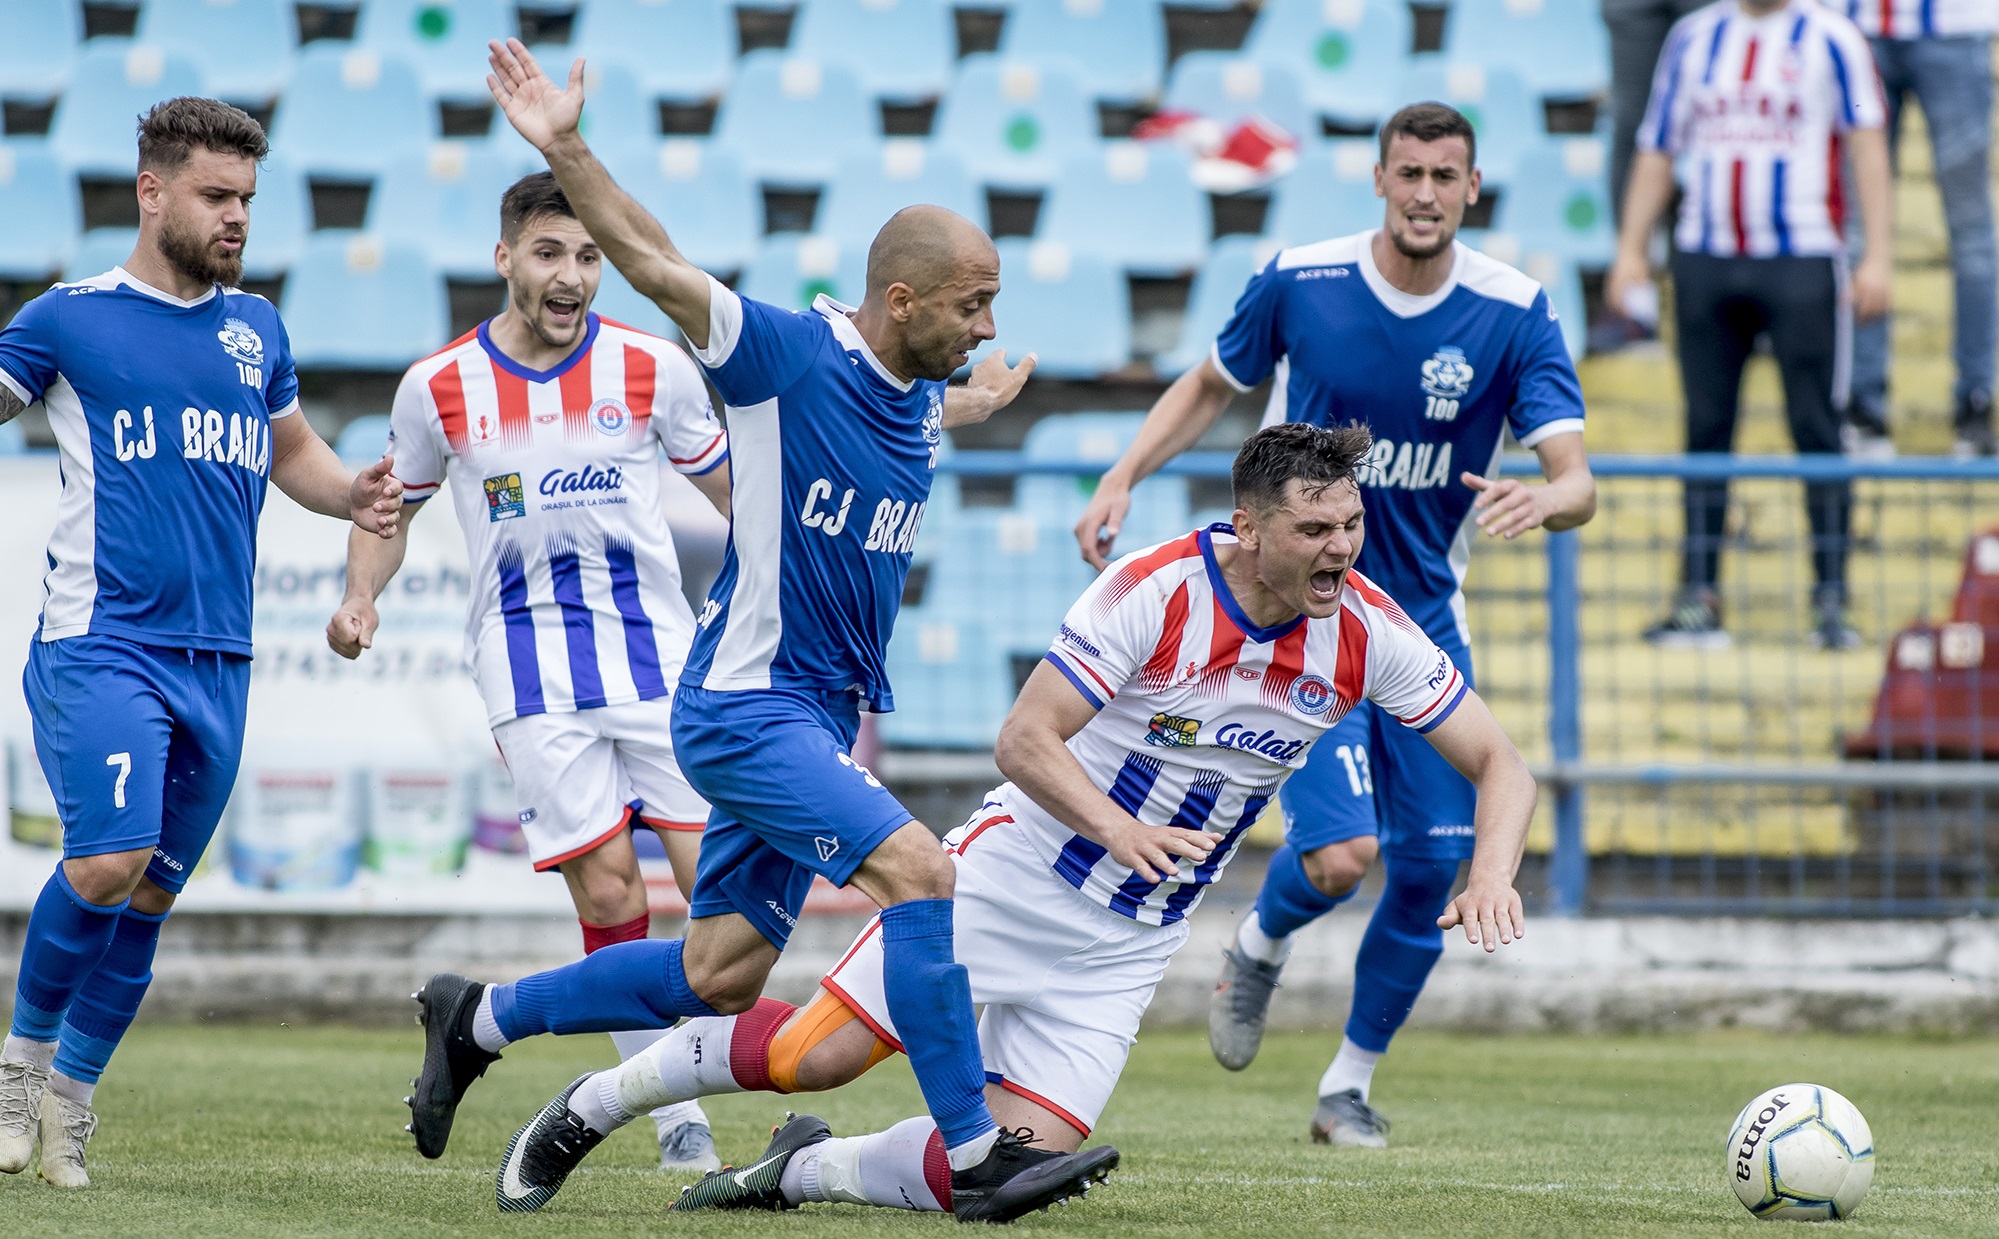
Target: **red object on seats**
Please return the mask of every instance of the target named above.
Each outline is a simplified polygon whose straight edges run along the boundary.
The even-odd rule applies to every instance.
[[[1941,625],[1915,624],[1905,627],[1890,642],[1887,668],[1868,728],[1847,738],[1843,750],[1849,760],[1999,760],[1999,624],[1954,622]]]
[[[1963,577],[1953,614],[1953,619],[1989,628],[1999,627],[1999,527],[1973,537],[1967,549]]]

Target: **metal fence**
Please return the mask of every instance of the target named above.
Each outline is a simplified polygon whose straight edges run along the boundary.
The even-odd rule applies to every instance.
[[[1600,492],[1596,520],[1575,533],[1478,540],[1465,584],[1478,685],[1545,787],[1528,848],[1546,866],[1548,901],[1557,912],[1678,912],[1815,915],[1936,915],[1999,910],[1992,869],[1999,848],[1999,668],[1999,622],[1949,625],[1976,536],[1999,525],[1999,463],[1923,459],[1867,463],[1828,458],[1595,457]],[[1647,644],[1641,633],[1670,608],[1678,585],[1682,482],[1727,478],[1731,491],[1719,586],[1731,644],[1725,649],[1670,649]],[[1848,578],[1859,648],[1823,651],[1810,644],[1812,583],[1803,483],[1850,479],[1855,498]],[[1904,723],[1913,692],[1960,742],[1969,727],[1970,748],[1867,739],[1889,669],[1898,667]],[[1030,461],[1014,453],[962,452],[943,466],[963,480],[1071,474],[1085,487],[1102,463]],[[1226,479],[1229,455],[1190,452],[1165,472],[1192,479]],[[1074,556],[1053,520],[1030,557]],[[1538,476],[1536,459],[1524,453],[1502,461],[1506,474]],[[997,579],[991,597],[1002,600],[1023,586]],[[1999,538],[1990,546],[1991,571],[1999,583]],[[1007,571],[999,560],[980,565],[991,576]],[[1957,703],[1969,683],[1970,716]]]

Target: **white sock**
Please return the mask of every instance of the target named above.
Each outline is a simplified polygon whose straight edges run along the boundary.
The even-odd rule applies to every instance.
[[[1286,963],[1293,947],[1293,940],[1289,936],[1273,939],[1263,932],[1257,912],[1253,907],[1244,917],[1239,927],[1236,942],[1237,949],[1252,960],[1279,967]]]
[[[624,1106],[619,1096],[618,1079],[619,1068],[596,1073],[582,1083],[571,1096],[567,1108],[591,1129],[607,1135],[630,1122],[636,1115]]]
[[[947,1150],[949,1166],[953,1171],[973,1168],[983,1161],[997,1140],[998,1130],[996,1126],[980,1136]]]
[[[652,1111],[657,1133],[662,1139],[669,1133],[691,1121],[707,1125],[707,1117],[697,1101],[689,1100],[660,1107]],[[648,1029],[615,1032],[609,1033],[622,1061],[628,1061],[648,1049],[666,1036],[671,1030]]]
[[[497,1053],[511,1042],[500,1030],[493,1014],[493,986],[488,985],[483,990],[475,1011],[472,1030],[473,1038],[479,1048],[491,1053]]]
[[[58,1044],[53,1041],[36,1041],[9,1034],[0,1045],[0,1061],[28,1064],[42,1071],[50,1071]]]
[[[821,1202],[861,1204],[910,1210],[949,1212],[948,1200],[938,1200],[926,1170],[932,1144],[941,1144],[933,1121],[926,1116],[908,1119],[883,1132],[863,1136],[830,1139],[799,1152],[788,1162],[780,1186],[789,1204]]]
[[[97,1084],[82,1082],[60,1072],[53,1072],[48,1087],[52,1092],[86,1108],[90,1106]]]
[[[687,1019],[615,1069],[620,1104],[628,1113],[637,1114],[706,1096],[745,1092],[732,1073],[728,1057],[737,1016]]]
[[[1364,1050],[1348,1039],[1343,1038],[1341,1046],[1321,1080],[1318,1092],[1322,1097],[1353,1089],[1358,1090],[1363,1103],[1369,1099],[1371,1078],[1383,1053]]]

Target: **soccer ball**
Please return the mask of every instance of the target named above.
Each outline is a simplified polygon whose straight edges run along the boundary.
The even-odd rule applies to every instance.
[[[1771,1089],[1751,1101],[1737,1116],[1727,1144],[1727,1172],[1736,1196],[1759,1219],[1822,1220],[1848,1218],[1870,1188],[1874,1169],[1874,1149],[1869,1125],[1854,1105],[1836,1091],[1800,1082]]]

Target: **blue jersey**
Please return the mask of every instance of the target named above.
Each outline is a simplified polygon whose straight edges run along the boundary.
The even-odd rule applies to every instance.
[[[715,691],[778,688],[857,692],[878,713],[894,708],[884,658],[934,473],[942,432],[944,383],[897,380],[876,358],[848,317],[849,309],[822,295],[810,311],[790,313],[736,294],[713,282],[709,346],[696,351],[726,403],[732,468],[731,533],[723,567],[703,608],[681,684]]]
[[[1579,384],[1548,297],[1534,279],[1458,243],[1451,276],[1437,292],[1417,298],[1392,287],[1374,266],[1370,232],[1281,251],[1249,284],[1215,345],[1212,362],[1241,391],[1276,376],[1266,424],[1290,420],[1322,425],[1362,422],[1375,434],[1374,451],[1360,478],[1370,519],[1358,568],[1404,607],[1429,635],[1461,658],[1470,650],[1461,589],[1470,551],[1474,494],[1459,473],[1493,475],[1506,427],[1528,448],[1553,435],[1582,431],[1584,411]]]
[[[262,297],[219,287],[189,302],[152,288],[118,267],[100,277],[56,286],[23,307],[0,334],[0,381],[26,402],[43,401],[61,453],[62,493],[49,551],[39,638],[48,642],[89,632],[162,646],[250,655],[255,536],[271,464],[271,422],[298,412],[297,381],[285,332],[274,307]]]

